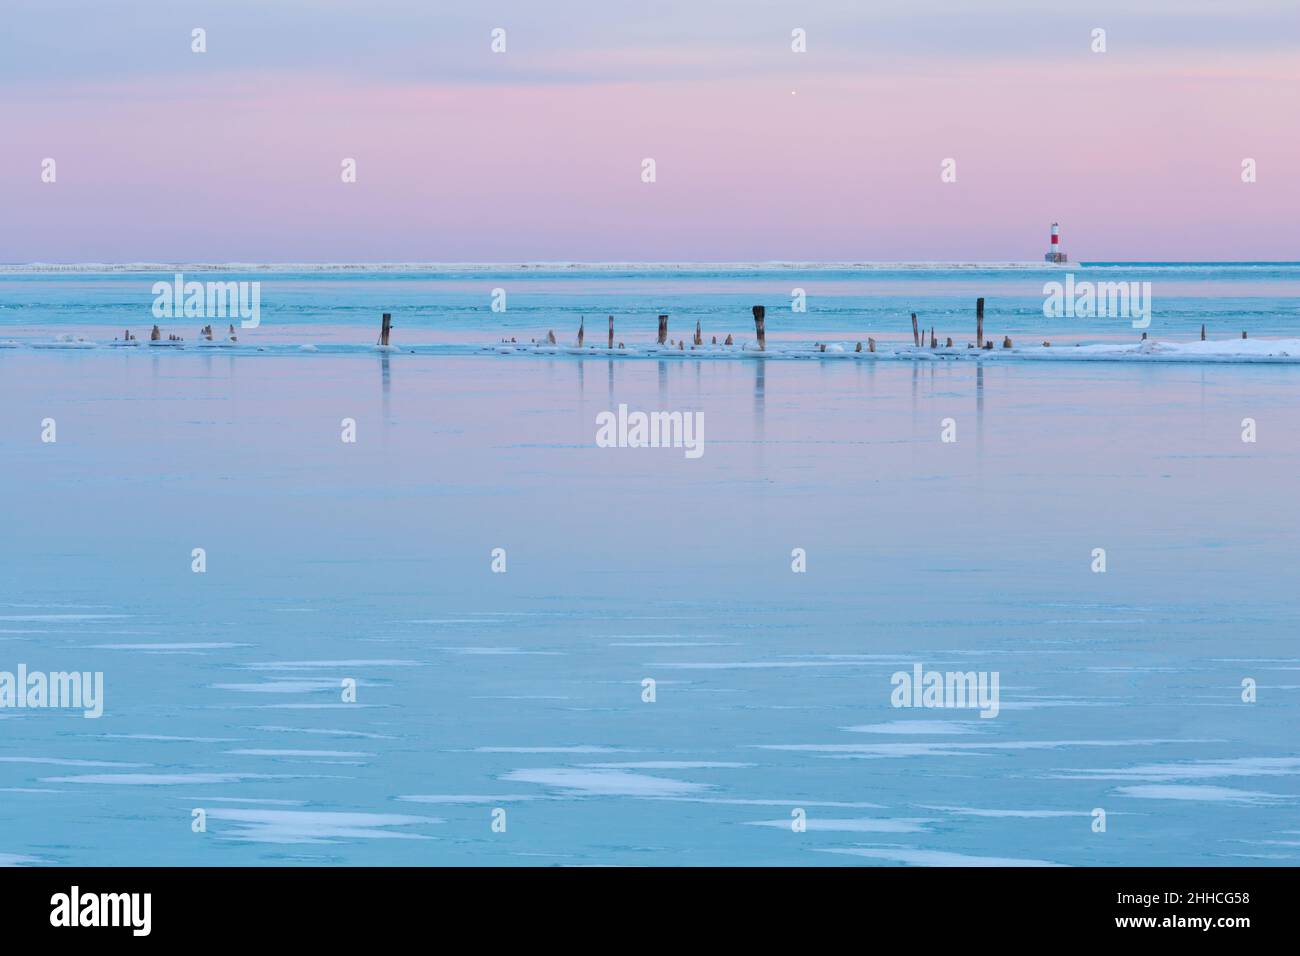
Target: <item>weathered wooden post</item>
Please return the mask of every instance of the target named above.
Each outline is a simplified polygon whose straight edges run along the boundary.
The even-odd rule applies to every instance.
[[[607,348],[613,349],[614,345],[614,318],[611,314],[608,318],[608,335]]]
[[[932,327],[930,331],[930,347],[933,349],[937,347],[937,339],[935,333],[934,327]]]
[[[1002,347],[1005,349],[1009,349],[1013,347],[1012,345],[1012,341],[1009,336],[1004,336],[1004,339]]]
[[[752,311],[754,318],[756,334],[760,350],[765,351],[765,306],[753,306]]]
[[[658,344],[662,345],[666,344],[668,332],[668,315],[662,314],[658,316]]]
[[[870,337],[868,339],[868,348],[870,352],[874,353],[876,350],[876,342],[874,338]]]
[[[1244,329],[1242,332],[1242,339],[1247,339],[1247,333]]]
[[[380,344],[386,348],[389,344],[391,325],[391,313],[382,313]]]
[[[984,305],[985,301],[983,297],[977,298],[977,348],[984,348],[983,324],[984,314]]]
[[[1200,338],[1201,342],[1206,340],[1206,327],[1204,322],[1201,327]]]
[[[703,343],[702,339],[701,324],[699,320],[697,320],[696,331],[695,329],[694,345],[701,346]]]
[[[920,347],[920,342],[917,318],[916,313],[912,313],[911,316],[914,341],[914,347]]]
[[[580,326],[577,337],[577,345],[580,349],[583,345],[585,334],[585,317],[580,317]]]

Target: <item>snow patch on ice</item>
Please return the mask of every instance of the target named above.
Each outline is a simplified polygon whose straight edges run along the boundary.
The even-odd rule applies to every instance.
[[[333,844],[358,839],[406,839],[423,840],[432,838],[418,833],[396,832],[387,828],[409,826],[417,824],[437,824],[445,822],[439,818],[375,813],[215,808],[206,810],[208,821],[229,822],[237,825],[231,830],[216,829],[215,834],[223,838],[251,842],[285,844]]]
[[[911,866],[966,867],[1056,867],[1065,865],[1038,859],[974,856],[952,852],[900,847],[879,849],[867,848],[818,848],[817,852],[840,854],[889,861]]]
[[[1157,782],[1235,777],[1290,776],[1300,774],[1300,757],[1248,757],[1230,759],[1208,760],[1180,763],[1146,764],[1128,768],[1102,768],[1068,769],[1061,772],[1060,777],[1066,779],[1126,780]]]
[[[938,821],[926,818],[897,818],[893,819],[881,818],[833,819],[810,816],[804,821],[808,832],[857,832],[902,833],[925,832],[929,829],[928,825]],[[789,830],[792,825],[792,819],[774,819],[776,820],[744,821],[744,825],[768,827],[776,829]]]
[[[502,776],[501,780],[536,784],[553,788],[576,796],[619,796],[652,797],[681,795],[711,789],[708,785],[635,773],[623,770],[607,770],[572,768],[531,768],[511,771]]]
[[[638,751],[628,749],[594,745],[578,745],[574,746],[537,746],[533,747],[487,746],[475,748],[474,752],[479,753],[540,754],[590,754],[613,753],[634,753]]]
[[[1084,810],[1013,809],[989,809],[936,805],[921,805],[922,809],[933,810],[967,816],[986,818],[1005,818],[1044,819],[1068,817],[1089,817],[1091,812]]]
[[[230,755],[249,756],[319,758],[363,758],[376,756],[374,754],[365,752],[317,750],[268,749],[236,749],[223,752]]]
[[[1213,785],[1171,784],[1144,784],[1118,787],[1115,792],[1119,795],[1142,799],[1172,800],[1224,803],[1263,804],[1279,803],[1289,798],[1280,795],[1256,791],[1249,791]]]
[[[840,729],[848,732],[893,735],[910,735],[969,734],[978,732],[973,722],[965,723],[947,720],[896,720],[882,723],[848,726]]]
[[[272,671],[283,671],[361,667],[417,667],[428,666],[425,662],[408,660],[388,659],[352,659],[350,660],[325,660],[254,662],[241,665],[246,669]]]
[[[658,770],[708,769],[740,769],[751,768],[757,765],[751,763],[727,762],[655,760],[605,763],[585,763],[580,766],[601,769],[635,769]]]
[[[259,779],[264,780],[285,779],[284,775],[233,773],[196,773],[156,774],[141,773],[131,774],[93,774],[42,778],[41,783],[73,783],[99,785],[148,786],[163,786],[193,784],[226,784]]]
[[[494,804],[545,799],[545,797],[536,794],[516,795],[484,795],[462,794],[434,794],[420,795],[401,795],[396,798],[403,801],[430,804]]]

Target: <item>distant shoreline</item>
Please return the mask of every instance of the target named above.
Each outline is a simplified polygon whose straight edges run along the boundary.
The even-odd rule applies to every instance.
[[[426,262],[284,263],[206,262],[182,263],[139,262],[129,263],[52,263],[0,264],[0,275],[149,274],[204,272],[283,274],[300,273],[333,274],[388,273],[555,273],[681,273],[688,274],[814,272],[818,273],[964,271],[1065,272],[1075,269],[1120,268],[1213,269],[1250,268],[1300,268],[1300,262],[1239,261],[1131,262],[1095,260],[1065,263],[1002,261],[918,261],[808,262],[779,260],[748,262],[576,262],[452,263]]]

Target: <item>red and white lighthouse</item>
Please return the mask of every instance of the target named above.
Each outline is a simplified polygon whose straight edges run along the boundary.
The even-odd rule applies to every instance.
[[[1050,235],[1050,243],[1049,252],[1044,256],[1046,262],[1053,263],[1061,263],[1068,262],[1068,258],[1065,253],[1061,251],[1059,231],[1059,223],[1053,222],[1051,226]]]

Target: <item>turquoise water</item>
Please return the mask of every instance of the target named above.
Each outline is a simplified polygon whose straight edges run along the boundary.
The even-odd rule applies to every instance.
[[[1123,318],[1045,318],[1043,285],[1072,273],[1078,282],[1150,282],[1153,305],[1149,336],[1176,340],[1198,338],[1202,323],[1211,337],[1295,335],[1300,325],[1300,263],[1271,264],[1095,264],[1053,268],[890,266],[593,267],[411,267],[361,272],[362,266],[275,272],[272,268],[184,272],[193,281],[261,281],[261,327],[244,333],[244,342],[374,342],[382,311],[393,313],[399,343],[480,342],[504,335],[542,337],[553,327],[561,339],[570,339],[585,315],[589,334],[604,338],[607,314],[615,315],[617,337],[630,341],[654,338],[659,313],[669,313],[672,335],[690,334],[699,320],[707,334],[752,336],[751,305],[766,305],[769,338],[807,342],[823,334],[910,341],[910,312],[917,312],[921,326],[958,342],[974,338],[974,299],[985,296],[988,334],[1070,341],[1134,340],[1141,335]],[[0,266],[0,336],[36,340],[66,333],[110,340],[128,327],[145,339],[152,324],[153,283],[172,280],[175,270],[52,274],[14,272]],[[192,341],[205,321],[179,319],[160,324]],[[807,312],[792,312],[794,289],[805,291]],[[505,312],[492,312],[493,289],[505,290]]]
[[[614,362],[599,359],[353,354],[221,355],[194,350],[0,351],[0,669],[102,671],[105,715],[92,721],[71,710],[0,710],[0,861],[69,864],[893,864],[1030,862],[1066,864],[1294,864],[1300,854],[1296,550],[1300,370],[1287,366],[1189,366]],[[285,282],[301,298],[292,318],[264,311],[262,333],[292,341],[357,337],[382,306],[397,314],[401,336],[497,330],[496,320],[465,305],[483,284],[438,294],[440,278],[299,276]],[[151,283],[118,275],[0,278],[6,336],[68,324],[112,330]],[[678,297],[682,314],[728,315],[789,278],[734,278],[727,302],[638,276],[553,281],[556,291],[512,293],[508,321],[532,331],[571,311],[572,286],[602,305]],[[618,405],[705,413],[705,454],[694,461],[675,448],[596,448],[595,416]],[[917,666],[1000,674],[1000,712],[891,706],[891,675]],[[1255,303],[1258,327],[1294,332],[1294,266],[1257,278],[1188,278],[1224,293],[1187,296],[1230,326],[1237,299]],[[942,275],[955,315],[975,286],[1020,279]],[[192,549],[206,549],[207,572],[192,573]],[[356,443],[340,441],[342,419],[356,420]],[[1244,417],[1257,421],[1258,441],[1240,440]],[[506,549],[507,572],[492,573],[494,548]],[[57,442],[40,441],[45,418],[57,422]],[[1094,548],[1106,549],[1107,572],[1093,573]],[[791,571],[794,548],[806,551],[806,573]],[[1242,702],[1244,678],[1256,681],[1257,701]],[[356,702],[343,702],[343,680],[357,681]],[[957,441],[941,442],[942,420],[952,419]],[[857,296],[851,310],[887,309]],[[515,310],[537,295],[532,319]]]

